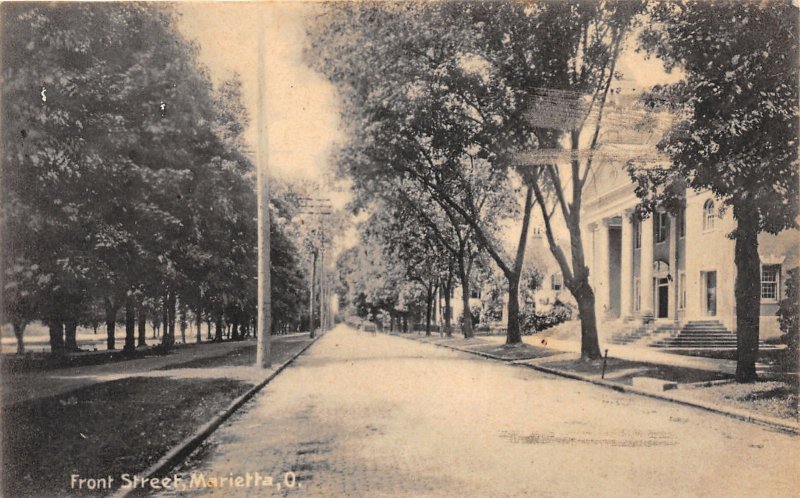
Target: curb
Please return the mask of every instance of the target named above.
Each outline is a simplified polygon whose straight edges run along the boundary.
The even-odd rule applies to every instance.
[[[519,362],[521,360],[508,360],[484,353],[432,342],[428,344],[503,362],[510,365],[528,368],[549,374],[589,383],[624,393],[630,393],[698,409],[714,413],[750,423],[767,427],[777,431],[794,435],[800,435],[800,425],[773,417],[759,415],[749,412],[710,403],[703,403],[675,398],[625,385],[537,365]]]
[[[155,463],[141,473],[136,474],[141,480],[148,480],[152,478],[162,477],[171,469],[191,453],[221,425],[243,405],[252,398],[272,380],[302,354],[320,339],[325,334],[319,334],[287,360],[281,364],[263,380],[230,403],[227,408],[221,411],[211,420],[203,425],[193,434],[187,437],[163,456]],[[119,489],[109,497],[113,498],[122,498],[142,495],[151,492],[153,489],[141,487],[132,489]]]
[[[714,404],[681,399],[624,385],[571,373],[538,365],[519,363],[518,365],[550,374],[591,383],[595,385],[612,389],[619,392],[635,394],[694,408],[714,413],[750,423],[767,427],[778,431],[795,435],[800,435],[800,425],[777,418],[760,415],[745,411]]]

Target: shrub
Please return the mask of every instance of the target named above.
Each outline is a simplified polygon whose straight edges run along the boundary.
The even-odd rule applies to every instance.
[[[524,336],[540,332],[571,319],[573,312],[572,307],[567,304],[557,300],[550,310],[544,313],[538,313],[533,306],[526,305],[521,314],[521,323]]]

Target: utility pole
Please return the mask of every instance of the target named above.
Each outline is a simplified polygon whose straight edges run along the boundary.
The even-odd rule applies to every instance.
[[[325,251],[324,222],[322,217],[320,217],[320,269],[319,273],[320,283],[319,287],[320,299],[320,331],[323,332],[326,330],[325,297],[326,282],[325,279]]]
[[[327,216],[332,214],[332,208],[329,198],[318,198],[304,197],[300,199],[301,206],[304,210],[298,213],[316,215],[319,217],[319,249],[313,247],[312,254],[312,272],[310,281],[309,318],[309,334],[311,338],[315,337],[314,321],[315,299],[315,282],[318,277],[319,281],[317,292],[319,293],[319,308],[320,330],[325,331],[327,327],[326,306],[326,289],[324,271],[325,237],[323,216]],[[316,261],[319,260],[319,268],[316,272],[317,268]]]
[[[310,277],[309,302],[309,331],[311,339],[315,337],[314,324],[315,295],[316,272],[317,258],[317,252],[315,248],[312,252],[312,260]]]
[[[265,369],[271,368],[270,347],[271,321],[270,244],[270,222],[269,218],[270,202],[268,170],[268,145],[266,107],[266,81],[265,38],[263,14],[259,14],[258,41],[258,94],[257,127],[258,135],[257,158],[258,248],[258,276],[257,349],[256,366]]]

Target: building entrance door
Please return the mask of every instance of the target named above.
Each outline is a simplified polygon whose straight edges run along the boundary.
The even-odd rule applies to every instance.
[[[705,272],[705,308],[708,316],[716,316],[717,298],[717,271]]]
[[[669,302],[669,283],[667,278],[657,278],[657,291],[656,295],[657,303],[657,307],[656,318],[668,318]]]

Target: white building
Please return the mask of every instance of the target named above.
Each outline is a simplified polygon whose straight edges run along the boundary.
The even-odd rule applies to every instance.
[[[602,337],[621,329],[624,322],[642,323],[654,320],[656,326],[672,324],[674,329],[680,329],[693,322],[718,322],[733,333],[736,327],[734,241],[727,236],[736,227],[730,210],[720,212],[721,205],[711,194],[687,191],[685,207],[677,217],[661,211],[641,222],[633,217],[633,208],[637,203],[632,184],[623,165],[606,163],[598,168],[592,183],[585,193],[582,233],[591,283],[596,293],[596,310]],[[777,236],[762,234],[759,238],[759,254],[762,262],[761,303],[761,339],[780,335],[775,314],[783,292],[783,285],[787,270],[798,266],[798,244],[800,232],[786,231]]]

